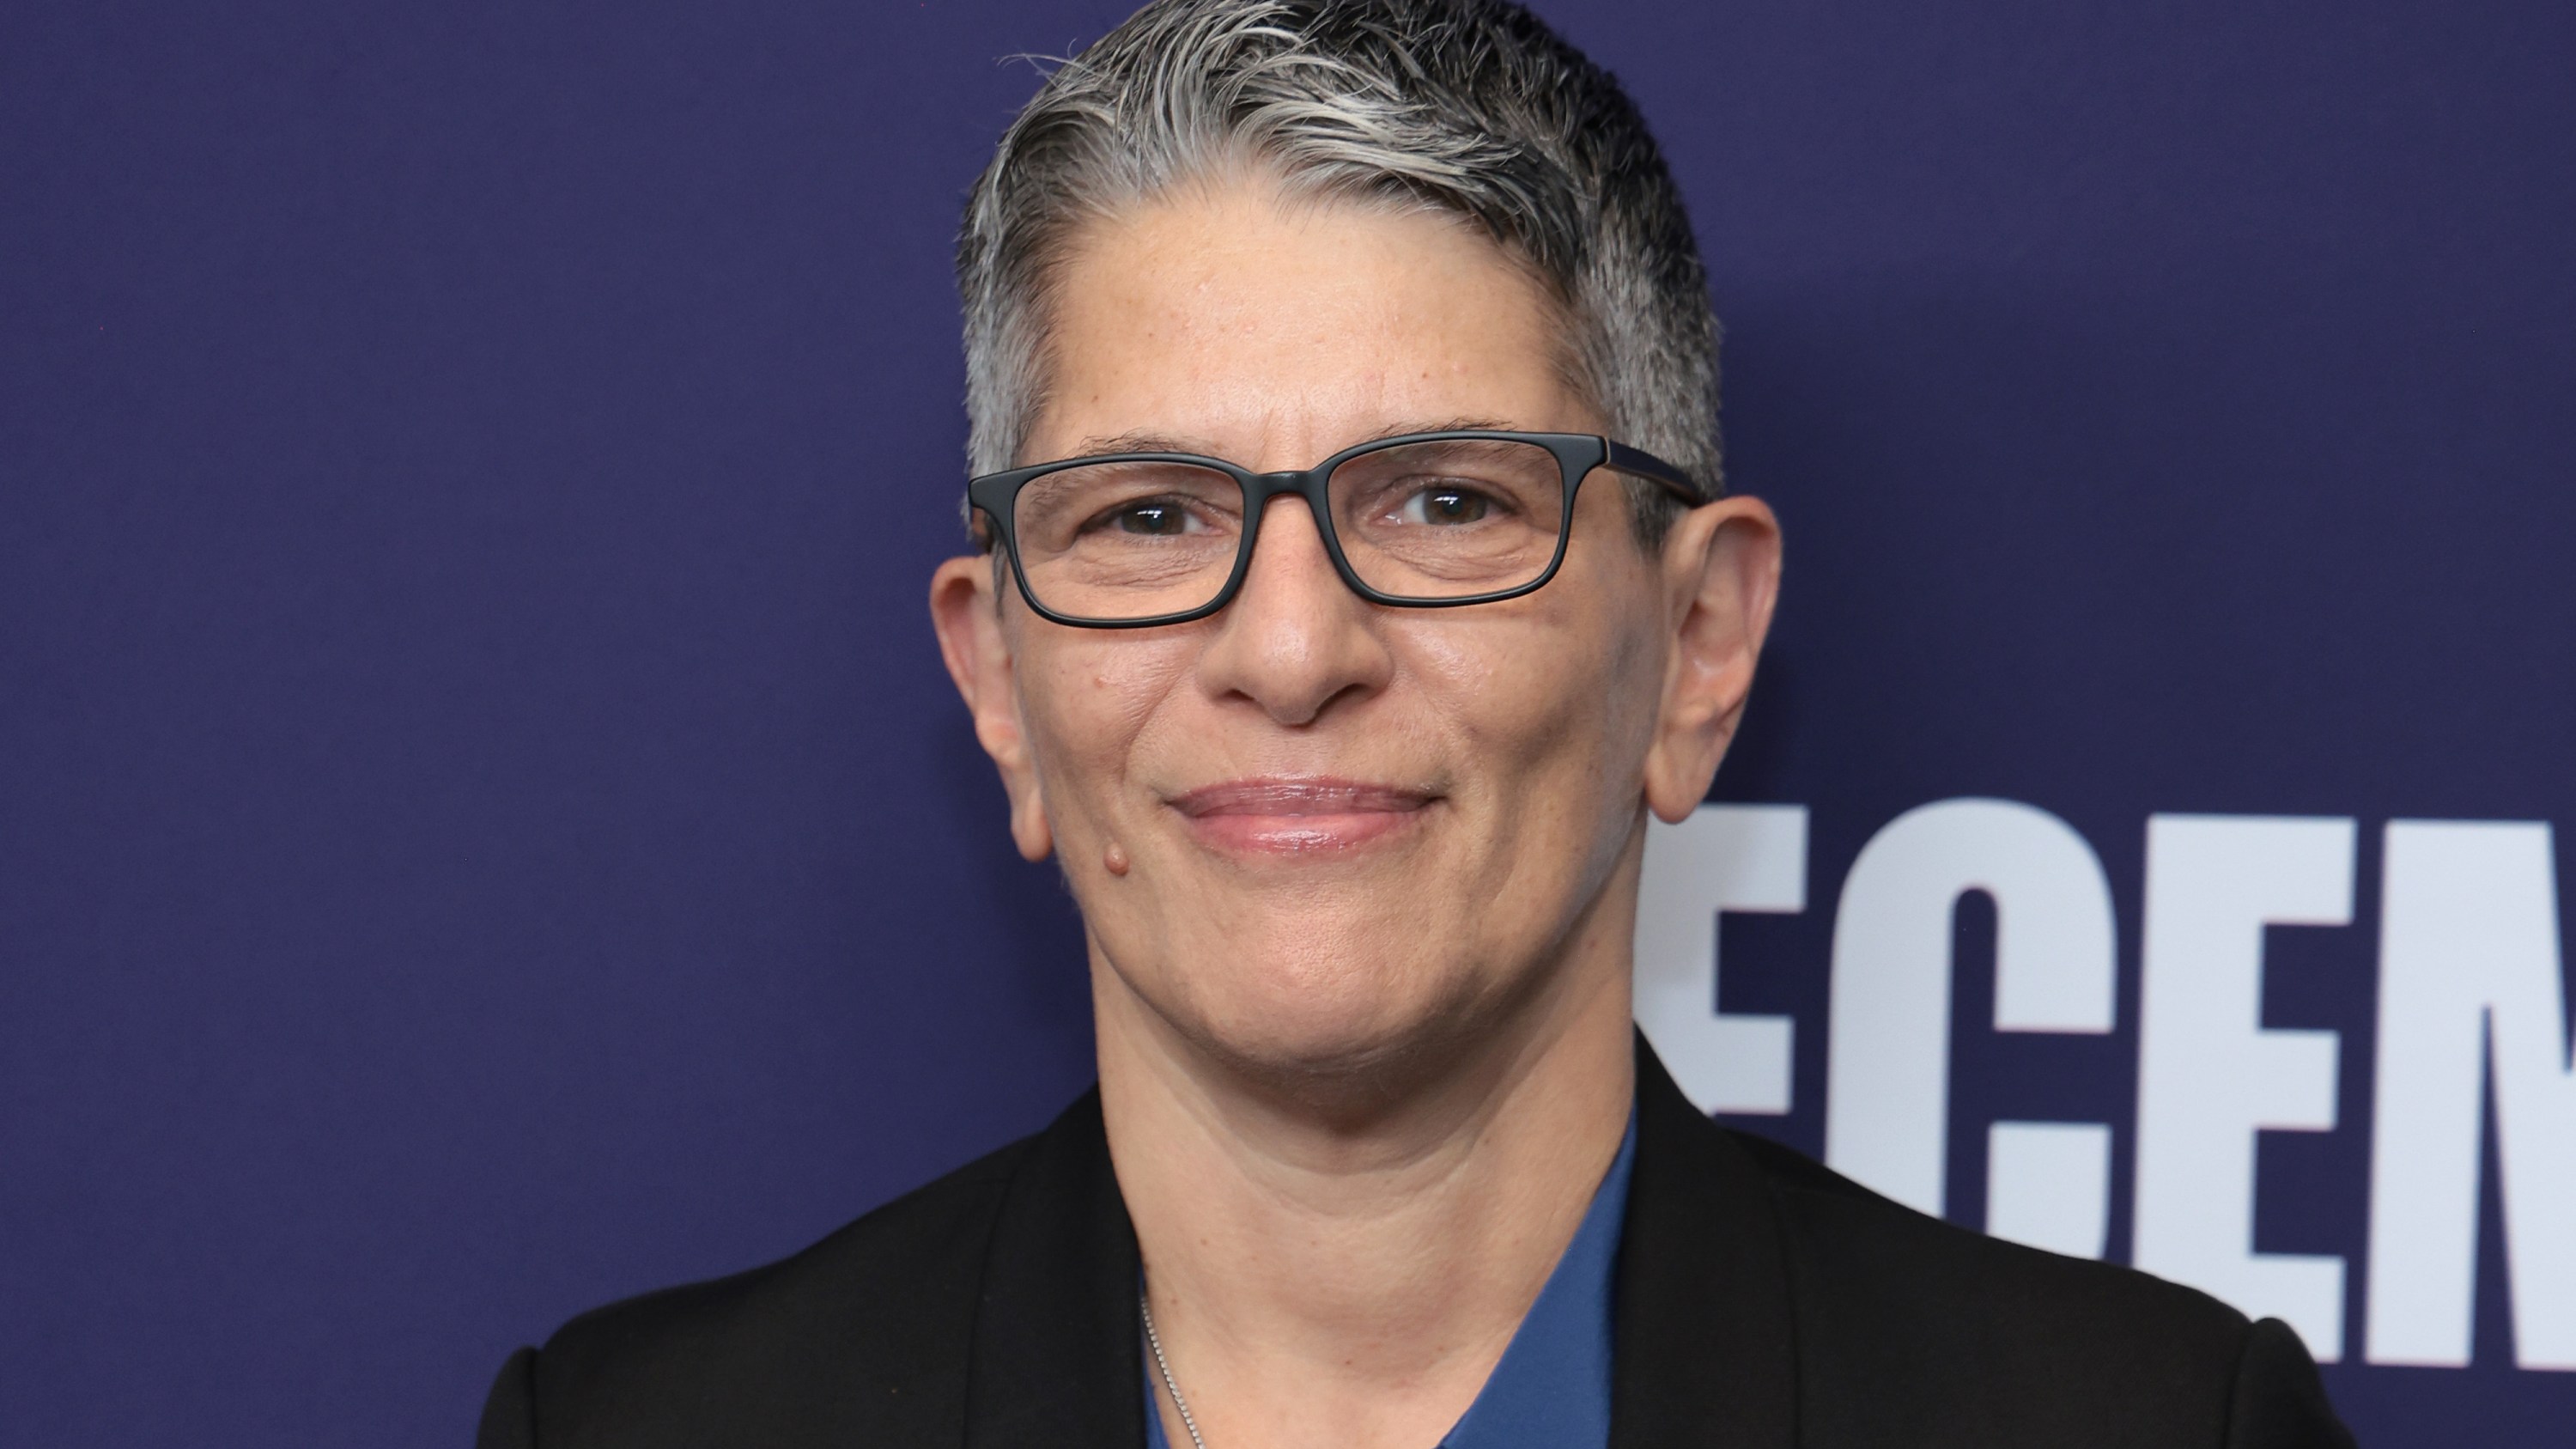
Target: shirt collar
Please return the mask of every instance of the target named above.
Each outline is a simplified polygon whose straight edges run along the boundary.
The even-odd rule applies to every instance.
[[[1477,1398],[1442,1442],[1442,1449],[1600,1449],[1608,1443],[1612,1405],[1613,1285],[1637,1134],[1633,1109],[1622,1143],[1576,1232]]]
[[[1441,1449],[1602,1449],[1608,1442],[1612,1407],[1613,1287],[1637,1136],[1634,1109],[1621,1143],[1576,1232],[1476,1399],[1441,1443]],[[1144,1386],[1148,1449],[1171,1449],[1155,1404],[1150,1359]]]

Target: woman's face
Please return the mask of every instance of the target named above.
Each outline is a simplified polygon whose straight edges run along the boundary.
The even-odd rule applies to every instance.
[[[1355,1066],[1502,1011],[1542,983],[1618,875],[1632,888],[1647,765],[1674,645],[1672,572],[1635,542],[1620,480],[1597,473],[1581,492],[1565,563],[1544,589],[1504,602],[1440,609],[1377,607],[1352,594],[1334,570],[1302,500],[1272,500],[1241,593],[1214,617],[1137,631],[1072,628],[1040,619],[979,560],[949,565],[958,581],[933,598],[945,634],[977,630],[979,683],[960,676],[1012,794],[1021,849],[1057,853],[1086,921],[1102,991],[1127,992],[1200,1047],[1255,1068],[1303,1072]],[[1186,192],[1082,231],[1054,278],[1049,387],[1022,453],[1026,462],[1147,448],[1210,454],[1262,472],[1306,468],[1349,445],[1393,433],[1462,427],[1602,433],[1605,421],[1565,379],[1562,313],[1523,269],[1484,236],[1444,214],[1284,200],[1269,186],[1249,182]]]

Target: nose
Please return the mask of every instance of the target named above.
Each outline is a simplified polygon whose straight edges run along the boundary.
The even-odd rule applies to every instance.
[[[1283,494],[1268,500],[1241,590],[1214,619],[1215,631],[1198,661],[1202,685],[1214,695],[1247,699],[1280,725],[1310,724],[1341,700],[1372,694],[1386,685],[1392,661],[1376,628],[1375,609],[1347,588],[1333,565],[1317,523],[1301,497]]]

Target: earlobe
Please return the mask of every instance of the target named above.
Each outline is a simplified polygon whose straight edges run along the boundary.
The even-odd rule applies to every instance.
[[[1780,532],[1771,511],[1759,499],[1733,496],[1691,511],[1675,524],[1664,558],[1672,630],[1661,711],[1645,765],[1645,803],[1664,821],[1677,824],[1699,806],[1740,723],[1776,598],[1780,572]]]
[[[1014,842],[1024,859],[1034,863],[1045,861],[1052,852],[1051,826],[1046,816],[1042,794],[1032,784],[1024,791],[1005,778],[1011,794],[1011,828]]]
[[[970,556],[947,560],[935,571],[928,601],[943,660],[972,717],[977,739],[994,762],[1009,797],[1011,831],[1021,854],[1032,862],[1045,859],[1052,850],[1051,829],[1019,714],[1015,670],[996,595],[995,572],[988,557]]]

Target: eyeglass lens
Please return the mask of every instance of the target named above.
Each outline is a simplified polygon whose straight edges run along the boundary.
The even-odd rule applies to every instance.
[[[1563,469],[1554,453],[1536,444],[1502,440],[1441,440],[1398,444],[1357,455],[1340,464],[1328,478],[1329,524],[1353,572],[1370,589],[1394,598],[1436,601],[1510,590],[1536,581],[1554,557],[1565,514]],[[1019,489],[1013,522],[1020,564],[1032,595],[1050,612],[1078,619],[1125,620],[1188,612],[1212,603],[1233,571],[1245,534],[1244,493],[1230,474],[1197,465],[1165,462],[1104,462],[1063,468],[1032,480]]]

